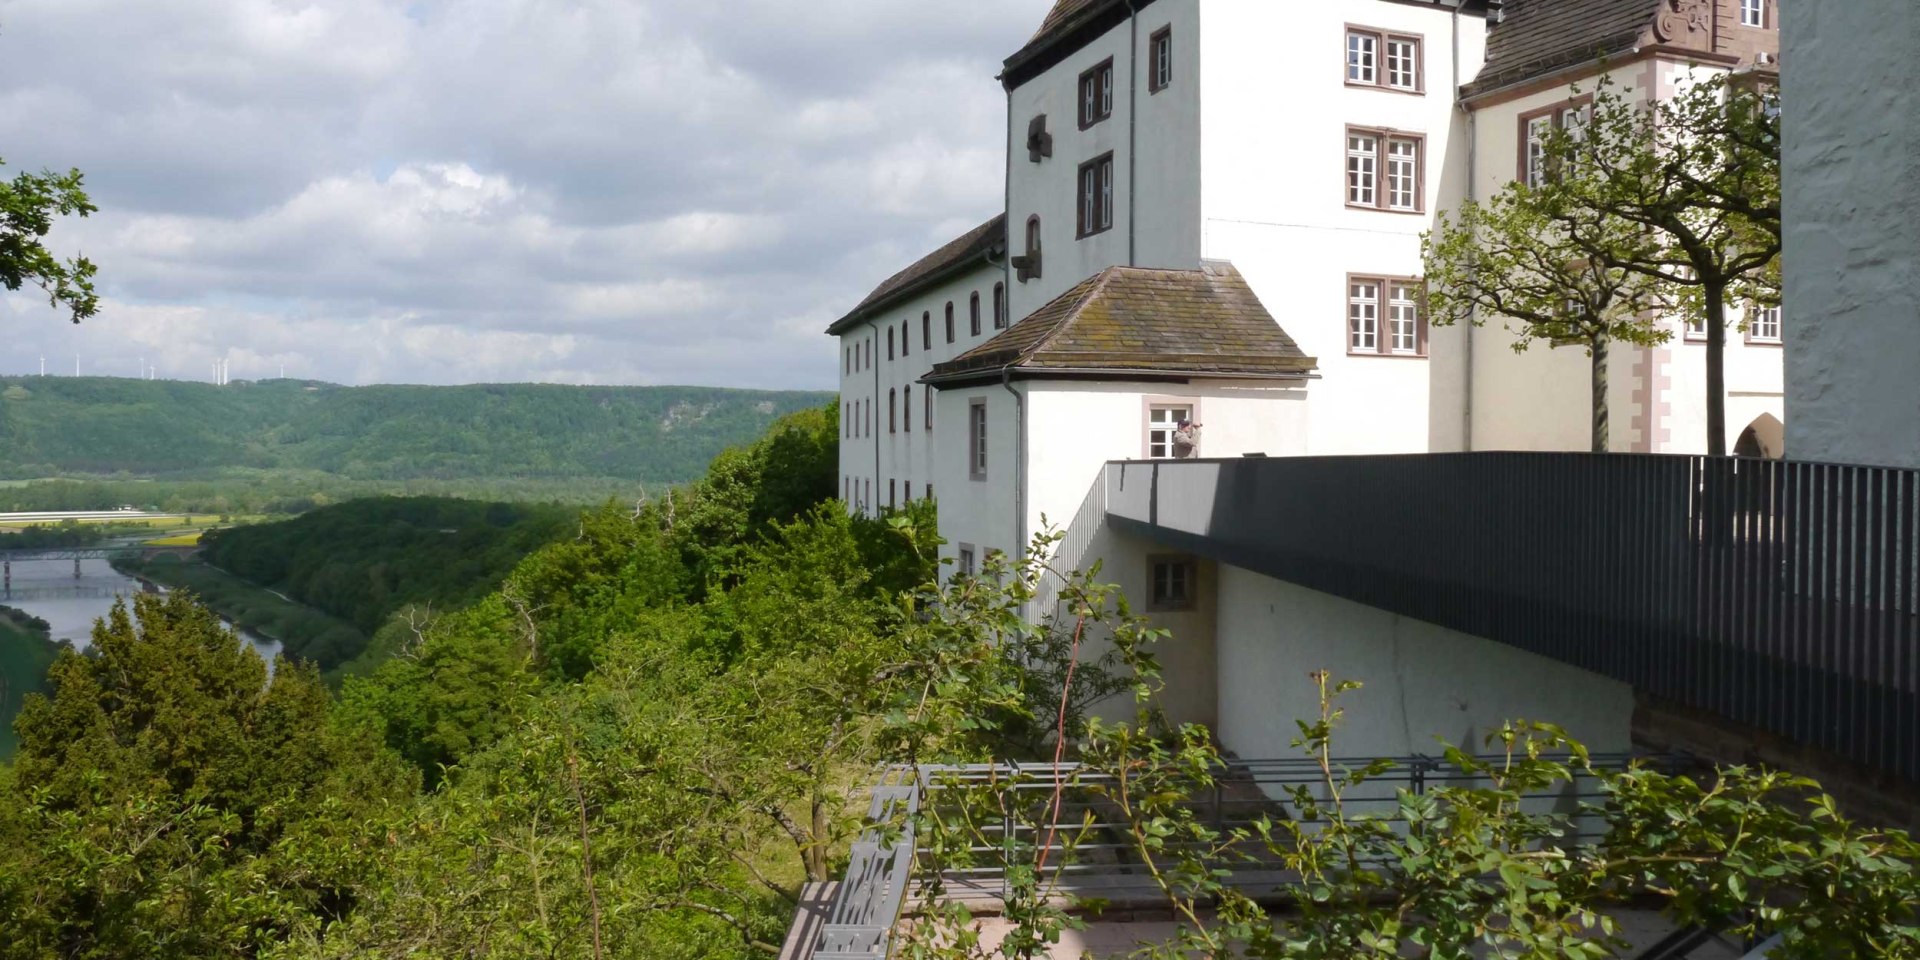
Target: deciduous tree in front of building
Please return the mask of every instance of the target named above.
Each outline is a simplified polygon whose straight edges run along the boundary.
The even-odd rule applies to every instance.
[[[1780,236],[1780,114],[1775,94],[1731,75],[1698,81],[1652,106],[1603,78],[1595,88],[1590,121],[1576,128],[1554,131],[1545,146],[1551,168],[1580,174],[1557,178],[1543,189],[1541,198],[1551,220],[1583,254],[1613,269],[1635,272],[1666,286],[1690,317],[1706,320],[1707,453],[1721,457],[1727,452],[1725,364],[1729,300],[1745,295],[1776,302]]]
[[[1607,453],[1610,443],[1608,392],[1610,346],[1615,340],[1634,345],[1658,345],[1671,337],[1658,318],[1669,305],[1665,285],[1649,275],[1588,255],[1548,216],[1547,193],[1516,182],[1483,205],[1468,200],[1454,217],[1443,216],[1423,242],[1429,321],[1432,325],[1483,324],[1490,318],[1505,318],[1516,337],[1513,349],[1522,353],[1538,340],[1555,347],[1576,345],[1585,348],[1592,362],[1591,450]],[[1602,221],[1630,231],[1623,221]]]

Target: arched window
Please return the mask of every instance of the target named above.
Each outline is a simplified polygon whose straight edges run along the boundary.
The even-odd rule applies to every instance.
[[[895,345],[894,341],[895,337],[894,330],[889,326],[887,330],[887,359],[891,362],[894,358]]]
[[[1016,278],[1022,282],[1032,279],[1038,279],[1042,276],[1041,223],[1039,216],[1029,216],[1026,226],[1026,240],[1025,253],[1012,261],[1012,265],[1016,268]]]
[[[970,336],[978,337],[981,333],[981,302],[979,292],[975,292],[970,296],[969,313],[969,326]]]
[[[925,410],[924,419],[925,430],[931,431],[934,427],[934,391],[930,389],[923,393]]]
[[[843,374],[851,372],[851,349],[850,347],[843,350]]]
[[[900,330],[901,350],[901,354],[903,357],[910,354],[910,330],[907,321],[903,320]]]
[[[902,390],[901,409],[904,415],[905,427],[905,432],[912,433],[911,398],[911,386],[909,385]]]
[[[898,433],[898,426],[896,410],[897,390],[889,388],[889,433]]]
[[[955,328],[954,305],[952,301],[948,301],[945,305],[945,330],[946,342],[950,344],[955,341]]]
[[[993,323],[994,329],[1004,329],[1007,325],[1007,304],[1004,283],[996,283],[993,292]]]
[[[843,437],[851,437],[851,426],[850,405],[843,402],[842,420],[843,418]]]
[[[931,316],[930,311],[923,312],[922,325],[923,350],[931,350],[931,331],[930,320]]]

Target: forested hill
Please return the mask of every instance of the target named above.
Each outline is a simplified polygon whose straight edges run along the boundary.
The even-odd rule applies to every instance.
[[[109,475],[186,479],[260,471],[289,471],[363,481],[524,479],[550,481],[614,478],[627,482],[679,483],[696,479],[720,450],[751,441],[782,415],[825,403],[828,394],[689,387],[582,387],[539,384],[347,387],[310,381],[278,380],[216,385],[112,378],[0,377],[0,480]]]

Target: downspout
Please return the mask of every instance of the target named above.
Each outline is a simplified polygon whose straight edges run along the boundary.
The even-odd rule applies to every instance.
[[[1462,75],[1461,9],[1465,0],[1454,0],[1452,22],[1452,71],[1453,81],[1452,92],[1465,116],[1466,135],[1468,145],[1466,198],[1470,203],[1477,197],[1477,113],[1459,99]],[[1470,310],[1468,321],[1464,326],[1463,449],[1469,452],[1474,451],[1474,432],[1475,358],[1474,347],[1476,319]]]
[[[1127,197],[1128,239],[1128,266],[1137,266],[1137,168],[1138,164],[1137,143],[1137,112],[1139,103],[1137,77],[1138,43],[1138,26],[1136,0],[1125,0],[1129,11],[1130,41],[1128,80],[1129,96],[1128,133],[1129,145],[1127,157],[1129,179]]]
[[[874,515],[878,515],[877,505],[881,482],[881,445],[878,428],[880,420],[877,415],[877,410],[880,364],[877,357],[879,340],[877,322],[869,318],[867,324],[873,337],[872,346],[869,353],[874,385],[873,402],[867,406],[870,423],[869,430],[873,437],[875,461],[873,502],[870,506]]]
[[[1026,545],[1024,515],[1025,504],[1024,473],[1026,422],[1023,396],[1010,385],[1011,366],[1002,369],[1002,385],[1014,398],[1016,406],[1016,447],[1014,453],[1014,536],[1007,552],[1010,558],[1024,557]],[[1007,147],[1004,186],[1006,217],[1006,257],[1002,266],[1008,329],[1014,324],[1012,301],[1015,288],[1011,265],[1011,248],[1015,219],[1011,204],[1011,173],[1014,162],[1015,143],[1012,87],[1007,85]]]
[[[1014,456],[1014,529],[1015,539],[1008,552],[1009,559],[1024,557],[1026,545],[1025,506],[1026,499],[1024,486],[1027,430],[1023,394],[1011,386],[1011,372],[1014,366],[1010,364],[1001,369],[1001,386],[1013,397],[1016,408],[1016,444]]]

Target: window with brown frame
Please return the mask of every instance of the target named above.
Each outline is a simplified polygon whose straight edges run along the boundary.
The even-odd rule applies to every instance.
[[[945,305],[944,313],[946,342],[950,344],[955,343],[955,329],[954,304],[949,300]]]
[[[931,351],[931,328],[930,323],[931,315],[930,311],[923,311],[922,328],[923,350]]]
[[[1424,92],[1423,38],[1418,35],[1395,33],[1375,28],[1349,26],[1346,31],[1346,52],[1345,81],[1348,86],[1373,87],[1400,92],[1418,94]]]
[[[993,292],[993,323],[994,329],[1004,329],[1007,325],[1007,305],[1005,287],[1004,283],[996,283]]]
[[[1113,226],[1113,195],[1114,187],[1113,154],[1109,153],[1081,165],[1079,173],[1079,190],[1080,196],[1077,238],[1084,238],[1107,231]]]
[[[969,330],[970,336],[977,337],[981,334],[981,302],[979,293],[975,292],[970,295],[969,308]]]
[[[1388,130],[1349,127],[1346,136],[1346,203],[1350,207],[1405,213],[1421,213],[1424,206],[1424,136]]]
[[[1171,85],[1173,74],[1173,55],[1171,29],[1170,25],[1152,33],[1149,43],[1149,94],[1157,93]]]
[[[1555,131],[1565,131],[1570,138],[1577,140],[1583,137],[1591,116],[1591,96],[1584,96],[1573,100],[1521,114],[1519,120],[1519,151],[1516,179],[1535,189],[1545,186],[1554,176],[1548,155],[1549,141]]]
[[[1079,82],[1080,105],[1079,110],[1079,126],[1083,130],[1109,118],[1112,114],[1113,100],[1113,60],[1109,58],[1080,75]]]
[[[1421,309],[1421,280],[1415,278],[1350,275],[1347,282],[1348,294],[1347,300],[1348,354],[1370,356],[1426,357],[1428,345],[1428,323]]]

